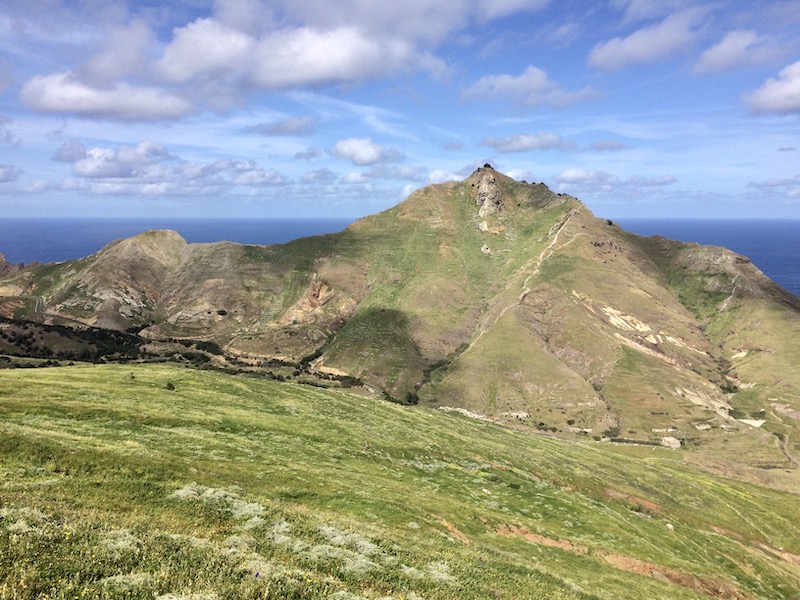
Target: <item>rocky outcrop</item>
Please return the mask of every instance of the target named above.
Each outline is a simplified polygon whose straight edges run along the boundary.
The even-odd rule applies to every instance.
[[[502,191],[493,173],[486,171],[478,183],[476,197],[476,203],[479,207],[479,216],[483,217],[500,212],[503,208],[503,196]]]
[[[2,253],[0,253],[0,276],[7,274],[16,270],[15,266],[7,261]]]

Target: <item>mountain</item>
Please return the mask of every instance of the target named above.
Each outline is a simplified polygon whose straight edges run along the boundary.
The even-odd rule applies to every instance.
[[[15,317],[57,323],[79,322],[103,328],[136,330],[147,339],[187,338],[218,343],[231,356],[252,364],[273,359],[311,366],[315,372],[351,376],[397,400],[456,410],[517,428],[697,450],[688,455],[712,468],[725,468],[707,457],[777,471],[796,467],[800,434],[800,300],[770,281],[746,258],[724,249],[637,236],[593,215],[577,198],[552,192],[542,183],[516,182],[486,165],[462,181],[424,187],[392,209],[357,221],[344,232],[265,247],[230,243],[188,244],[175,232],[154,231],[113,243],[85,259],[10,271],[0,278],[0,294]]]

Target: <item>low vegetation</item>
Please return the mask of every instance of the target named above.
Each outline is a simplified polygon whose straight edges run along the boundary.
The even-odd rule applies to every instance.
[[[0,598],[158,598],[162,600],[244,598],[476,598],[791,598],[800,594],[800,526],[796,520],[797,495],[714,475],[683,462],[683,451],[562,440],[514,431],[455,413],[399,405],[333,391],[162,364],[145,365],[99,365],[0,371]]]

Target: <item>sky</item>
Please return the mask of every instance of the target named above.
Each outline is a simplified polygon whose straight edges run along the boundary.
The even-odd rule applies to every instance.
[[[0,218],[26,216],[265,218],[355,218],[389,208],[423,185],[463,179],[485,162],[518,180],[546,183],[554,191],[574,195],[602,218],[800,218],[800,3],[796,0],[479,0],[166,0],[0,0]]]

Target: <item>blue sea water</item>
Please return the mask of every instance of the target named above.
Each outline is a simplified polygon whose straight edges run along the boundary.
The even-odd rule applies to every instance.
[[[641,235],[660,235],[674,240],[726,247],[749,258],[761,271],[785,289],[800,297],[800,220],[699,220],[677,219],[619,219],[618,224],[625,229]]]
[[[93,253],[115,239],[126,238],[151,229],[174,229],[190,242],[213,242],[222,240],[252,244],[282,243],[302,237],[340,231],[350,224],[350,219],[254,220],[196,219],[83,219],[9,218],[0,220],[0,252],[12,263],[50,262],[81,258]],[[800,296],[800,220],[750,220],[620,219],[618,224],[627,230],[643,235],[659,235],[676,240],[723,246],[748,257],[768,276],[790,292]]]
[[[0,251],[10,263],[30,263],[36,261],[42,263],[62,261],[86,257],[114,240],[131,237],[149,230],[171,229],[176,231],[190,243],[226,241],[264,245],[286,242],[303,237],[341,231],[351,223],[353,219],[247,219],[82,219],[10,218],[0,220]]]

